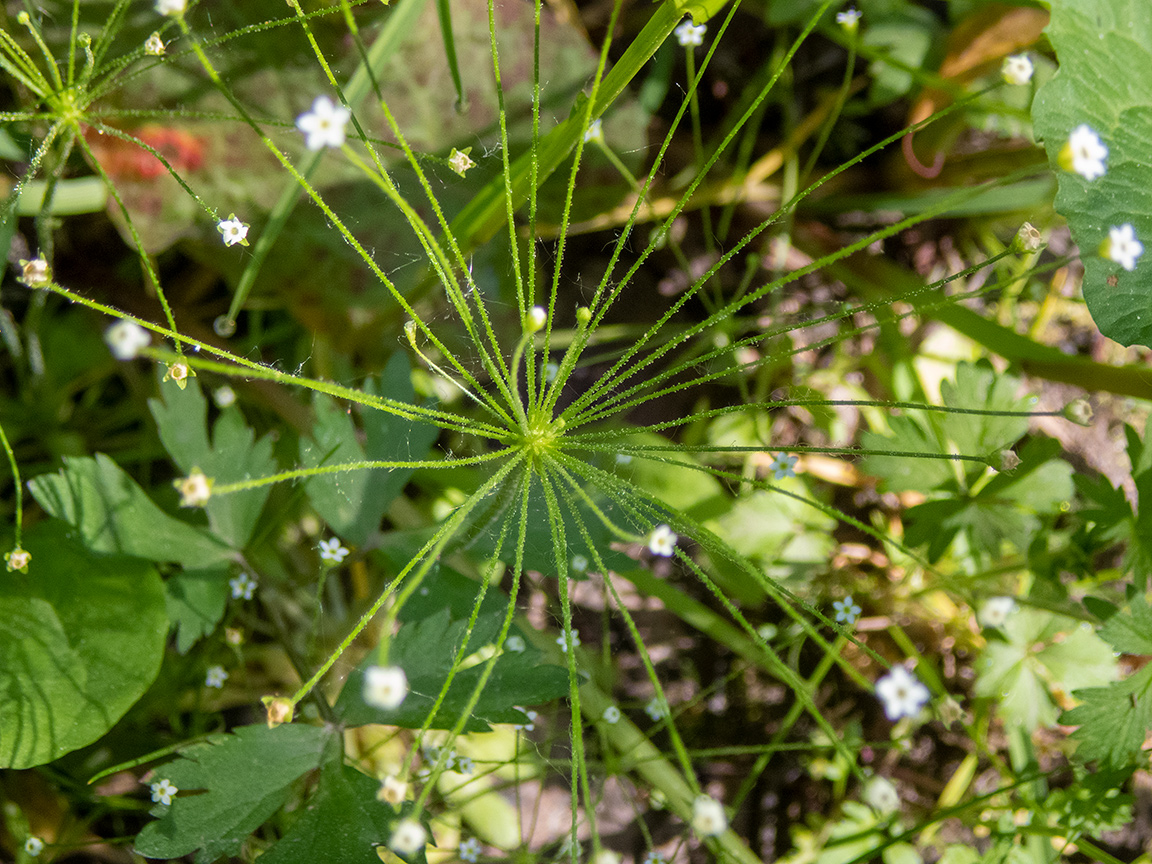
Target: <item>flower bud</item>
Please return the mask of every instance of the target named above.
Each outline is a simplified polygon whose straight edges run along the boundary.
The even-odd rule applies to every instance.
[[[294,715],[294,704],[288,697],[278,697],[266,696],[261,699],[267,710],[267,723],[269,728],[273,728],[284,723],[291,723]]]
[[[1039,251],[1045,244],[1039,231],[1031,223],[1025,222],[1015,236],[1011,244],[1011,251],[1016,254],[1033,253]]]
[[[1063,416],[1068,420],[1082,426],[1088,426],[1092,424],[1093,412],[1091,407],[1086,399],[1077,399],[1065,406],[1063,412]]]

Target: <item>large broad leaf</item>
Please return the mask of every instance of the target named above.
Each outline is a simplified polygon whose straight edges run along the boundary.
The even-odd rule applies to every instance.
[[[227,546],[205,531],[167,515],[157,507],[143,490],[107,456],[98,453],[95,458],[65,458],[63,470],[57,474],[39,476],[28,483],[32,494],[45,510],[75,527],[83,543],[94,552],[126,554],[155,561],[173,561],[201,567],[229,559],[232,554]]]
[[[1152,345],[1152,250],[1152,207],[1152,162],[1148,157],[1148,143],[1152,138],[1152,20],[1146,0],[1053,0],[1048,36],[1061,66],[1053,78],[1038,92],[1033,107],[1034,127],[1054,166],[1071,132],[1082,124],[1089,126],[1108,148],[1105,175],[1092,180],[1055,167],[1060,182],[1055,207],[1069,222],[1072,236],[1080,248],[1085,269],[1082,292],[1096,324],[1105,335],[1125,345]],[[1099,245],[1108,238],[1111,227],[1130,224],[1147,249],[1131,272],[1098,254]]]
[[[12,572],[0,582],[0,767],[24,768],[44,763],[92,742],[109,729],[152,683],[159,669],[168,625],[160,577],[151,566],[137,558],[95,554],[71,537],[63,523],[52,521],[39,524],[23,538],[23,545],[33,556],[27,574]]]
[[[156,779],[166,779],[183,792],[203,790],[202,794],[179,796],[168,806],[158,805],[152,812],[162,818],[145,826],[136,839],[136,852],[150,858],[177,858],[196,851],[196,864],[209,864],[222,856],[238,854],[245,839],[285,803],[295,780],[324,762],[339,757],[339,741],[330,729],[294,723],[270,729],[264,725],[247,726],[182,749],[180,758],[155,770]]]
[[[329,397],[318,393],[314,402],[316,417],[312,440],[301,439],[300,460],[308,467],[363,461],[416,461],[425,459],[440,431],[427,423],[411,422],[382,411],[367,409],[361,411],[364,439],[362,447],[356,429],[347,412]],[[313,506],[338,534],[352,544],[361,545],[379,528],[381,517],[412,475],[412,469],[376,469],[317,476],[307,480],[305,486]],[[408,403],[414,400],[408,361],[403,352],[396,352],[388,363],[379,386],[372,379],[365,383],[365,392]]]
[[[378,661],[372,652],[349,676],[335,707],[345,722],[351,725],[378,723],[420,729],[447,680],[456,654],[467,637],[469,656],[494,643],[502,624],[508,598],[491,588],[471,632],[467,622],[479,587],[474,581],[443,568],[428,574],[420,591],[404,607],[405,622],[391,643],[388,664],[401,667],[408,678],[410,693],[398,709],[387,711],[367,705],[362,699],[364,670]],[[523,650],[511,650],[507,643],[465,727],[465,731],[488,731],[490,723],[523,723],[526,717],[517,706],[535,705],[566,695],[569,691],[567,671],[559,666],[540,665],[541,653],[514,627],[512,631]],[[480,664],[458,671],[430,728],[452,728],[461,716],[486,664]]]
[[[268,435],[257,441],[238,408],[233,406],[222,411],[214,426],[211,442],[207,430],[207,401],[194,379],[184,390],[170,385],[162,387],[163,401],[154,399],[149,402],[161,439],[172,458],[186,475],[197,468],[218,482],[228,483],[266,476],[275,472],[276,464],[272,457],[272,444]],[[205,508],[214,533],[236,548],[242,547],[249,539],[271,487],[266,486],[209,499]]]

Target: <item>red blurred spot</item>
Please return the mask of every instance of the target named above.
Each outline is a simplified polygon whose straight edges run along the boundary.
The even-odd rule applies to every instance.
[[[112,136],[99,134],[96,130],[90,128],[85,131],[85,137],[105,172],[114,179],[141,180],[153,179],[167,172],[163,163],[148,151],[131,142]],[[200,138],[185,130],[148,123],[130,133],[162,155],[177,173],[193,171],[202,167],[204,159],[204,143]]]

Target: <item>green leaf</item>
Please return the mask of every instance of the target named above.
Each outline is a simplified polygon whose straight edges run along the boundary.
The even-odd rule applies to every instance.
[[[1074,695],[1084,703],[1063,713],[1059,719],[1060,724],[1080,726],[1071,736],[1080,742],[1075,755],[1081,762],[1098,761],[1108,767],[1123,767],[1138,759],[1147,762],[1141,746],[1152,727],[1152,665],[1147,665],[1128,678],[1105,687],[1095,687],[1076,690]]]
[[[182,791],[170,806],[157,805],[152,812],[162,818],[145,826],[136,839],[135,852],[150,858],[177,858],[196,851],[195,864],[209,864],[222,856],[238,854],[245,839],[285,803],[295,780],[327,760],[338,758],[339,741],[330,729],[299,724],[282,725],[272,729],[262,724],[243,727],[182,749],[179,759],[156,768],[155,779],[167,779]],[[192,790],[205,790],[203,794],[185,795]]]
[[[167,629],[162,585],[156,570],[137,558],[94,554],[68,533],[63,523],[54,520],[40,523],[24,535],[23,545],[33,556],[27,574],[13,572],[0,579],[0,750],[0,767],[24,768],[45,763],[92,742],[107,731],[144,692],[159,672]]]
[[[862,470],[882,479],[884,490],[898,492],[911,490],[930,491],[956,485],[956,473],[951,463],[943,459],[877,455],[873,453],[862,458]],[[863,433],[860,446],[867,451],[894,451],[913,453],[942,454],[944,450],[936,435],[923,423],[909,416],[894,416],[889,419],[889,435],[872,432]]]
[[[393,808],[376,800],[375,795],[379,788],[379,781],[337,761],[331,761],[324,766],[317,791],[286,835],[259,859],[266,864],[314,864],[325,861],[338,862],[342,864],[378,864],[381,860],[375,848],[387,842],[398,816]],[[418,855],[407,860],[415,863],[425,861],[425,854],[422,850]]]
[[[1028,411],[1036,405],[1036,398],[1017,399],[1015,395],[1020,383],[1013,377],[998,374],[986,363],[962,363],[957,365],[955,382],[941,381],[941,398],[944,405],[962,409],[981,409],[993,411]],[[960,453],[975,455],[990,454],[1011,445],[1028,431],[1028,418],[1024,416],[995,416],[959,413],[950,413],[942,416],[940,423],[943,432]]]
[[[1131,777],[1134,768],[1089,772],[1078,766],[1075,781],[1069,787],[1053,790],[1045,801],[1045,809],[1050,813],[1057,814],[1058,824],[1069,834],[1088,836],[1099,836],[1104,832],[1121,830],[1132,822],[1133,796],[1121,792]]]
[[[420,728],[447,679],[456,654],[468,634],[467,623],[479,586],[465,577],[443,568],[428,575],[418,594],[404,607],[405,622],[391,643],[388,663],[404,669],[411,691],[398,710],[385,711],[365,704],[362,698],[364,671],[377,663],[377,655],[371,652],[349,677],[336,703],[337,713],[350,725],[381,723],[409,728]],[[558,666],[538,664],[542,654],[515,627],[509,632],[524,640],[525,650],[517,652],[505,647],[464,730],[487,731],[490,723],[524,723],[526,718],[517,706],[537,705],[569,694],[567,670]],[[458,671],[430,728],[451,728],[459,719],[483,670],[483,663]],[[502,624],[508,598],[490,588],[468,642],[468,655],[494,643]]]
[[[228,579],[231,571],[225,567],[201,570],[187,570],[174,574],[165,582],[167,610],[170,621],[177,629],[177,651],[184,655],[196,641],[212,632],[223,616],[229,594]]]
[[[221,482],[234,482],[273,474],[277,466],[272,457],[272,444],[269,435],[257,441],[239,409],[233,405],[222,411],[214,426],[210,443],[207,430],[207,402],[197,381],[192,379],[184,390],[171,386],[162,386],[163,400],[148,400],[162,441],[173,460],[186,475],[197,467],[207,476]],[[235,548],[241,548],[250,538],[261,510],[270,492],[270,486],[248,490],[210,499],[204,509],[215,533]]]
[[[1059,711],[1052,690],[1068,693],[1087,685],[1116,679],[1117,667],[1114,653],[1088,626],[1068,617],[1034,609],[1022,609],[1009,617],[1002,630],[1007,640],[990,642],[985,651],[975,689],[977,695],[995,699],[1005,723],[1019,725],[1030,731],[1040,726],[1055,724]]]
[[[360,411],[365,443],[361,446],[357,431],[348,413],[331,398],[318,393],[314,402],[316,417],[311,440],[301,439],[300,455],[303,465],[310,467],[368,460],[381,461],[424,460],[440,431],[427,423],[410,422],[386,412],[367,409]],[[355,545],[363,545],[379,527],[381,518],[412,475],[411,469],[368,470],[309,478],[305,484],[311,503],[321,517],[345,540]],[[408,361],[404,352],[396,352],[389,361],[379,385],[369,379],[364,388],[367,393],[410,403],[414,400]]]
[[[83,543],[94,552],[126,554],[155,561],[174,561],[194,566],[203,566],[229,559],[232,553],[225,545],[203,530],[169,516],[158,508],[141,488],[107,456],[98,453],[95,458],[64,458],[64,470],[56,474],[36,477],[28,483],[32,494],[45,510],[75,527]]]
[[[1085,270],[1082,288],[1089,310],[1102,333],[1124,345],[1152,345],[1152,315],[1147,314],[1152,296],[1152,163],[1147,159],[1148,141],[1152,139],[1152,23],[1145,0],[1053,0],[1047,34],[1059,60],[1058,72],[1037,94],[1033,106],[1034,129],[1044,145],[1059,182],[1055,208],[1067,219],[1074,240],[1080,249]],[[1105,175],[1092,180],[1059,168],[1057,159],[1071,132],[1082,124],[1088,125],[1108,148]],[[1147,250],[1131,272],[1097,252],[1112,227],[1130,223]]]

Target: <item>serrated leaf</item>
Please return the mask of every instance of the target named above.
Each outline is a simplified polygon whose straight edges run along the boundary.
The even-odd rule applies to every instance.
[[[961,409],[980,409],[996,411],[1027,411],[1034,403],[1035,399],[1016,399],[1018,381],[1010,376],[997,374],[989,365],[962,363],[957,365],[955,382],[941,381],[941,398],[944,405]],[[956,447],[958,452],[971,455],[986,455],[1011,445],[1028,431],[1028,418],[1023,416],[998,416],[957,413],[949,413],[942,416],[940,423],[945,435]]]
[[[1152,655],[1152,609],[1142,595],[1136,595],[1125,609],[1112,615],[1101,628],[1099,635],[1119,652],[1137,655]]]
[[[380,782],[338,761],[331,761],[324,766],[317,791],[286,835],[260,858],[266,864],[311,864],[328,861],[344,864],[379,864],[378,846],[386,844],[398,816],[392,807],[375,799]],[[418,864],[426,860],[423,849],[419,854],[405,860]]]
[[[911,456],[884,456],[871,452],[861,460],[863,470],[882,479],[884,489],[897,492],[910,490],[931,491],[956,485],[956,473],[951,463],[943,459],[922,458]],[[944,450],[937,436],[920,422],[908,416],[894,416],[889,419],[889,435],[870,432],[863,433],[861,447],[866,451],[897,451],[903,453],[943,454]]]
[[[167,515],[157,507],[143,490],[107,456],[98,453],[95,458],[64,458],[64,470],[56,474],[39,476],[28,482],[32,494],[46,511],[76,528],[84,544],[93,551],[130,555],[155,561],[174,561],[194,566],[205,566],[228,559],[232,553],[227,546],[205,531]]]
[[[1076,757],[1083,762],[1100,761],[1104,766],[1123,767],[1142,755],[1142,745],[1152,725],[1152,665],[1147,665],[1128,678],[1105,687],[1096,687],[1077,690],[1074,695],[1084,703],[1063,713],[1060,718],[1060,724],[1080,726],[1071,736],[1081,743],[1076,751]]]
[[[338,741],[331,729],[298,724],[282,725],[272,729],[262,724],[243,727],[182,749],[179,759],[156,768],[155,777],[167,779],[181,791],[206,790],[201,794],[179,795],[170,806],[153,808],[159,819],[146,825],[136,839],[135,850],[148,858],[174,859],[195,852],[195,864],[209,864],[222,856],[238,854],[245,839],[286,802],[292,785],[299,777],[338,755]]]
[[[1124,345],[1152,345],[1152,268],[1147,250],[1131,272],[1097,253],[1112,227],[1130,223],[1145,246],[1152,249],[1152,164],[1147,157],[1148,140],[1152,140],[1152,20],[1145,0],[1053,0],[1047,34],[1059,60],[1059,71],[1038,92],[1033,104],[1034,129],[1044,145],[1059,182],[1055,208],[1068,220],[1073,238],[1080,249],[1085,271],[1082,288],[1089,310],[1102,333]],[[1092,180],[1058,168],[1057,159],[1071,132],[1083,123],[1090,126],[1108,148],[1105,175]]]
[[[186,570],[172,575],[165,583],[168,617],[177,630],[176,646],[179,654],[185,654],[196,641],[212,632],[223,616],[229,594],[228,579],[231,571],[225,567],[212,569]]]
[[[437,428],[426,423],[412,422],[382,411],[364,408],[360,413],[364,434],[363,447],[349,414],[330,397],[318,393],[314,401],[316,419],[311,438],[300,441],[300,461],[308,467],[368,460],[379,461],[423,460],[440,432]],[[382,516],[411,477],[412,469],[358,471],[310,478],[304,483],[312,505],[338,535],[354,545],[362,545],[379,527]],[[372,380],[365,382],[364,392],[410,403],[414,398],[408,361],[403,352],[395,352],[378,383]]]
[[[167,628],[162,585],[156,570],[137,558],[94,554],[70,536],[62,522],[47,520],[25,534],[22,544],[33,556],[27,574],[13,572],[0,579],[0,747],[0,767],[24,768],[45,763],[92,742],[107,731],[151,684],[160,668]]]
[[[222,411],[213,427],[211,442],[207,430],[207,402],[197,381],[192,380],[184,390],[171,386],[161,387],[162,399],[148,400],[162,441],[173,460],[186,475],[197,467],[207,476],[221,482],[233,482],[265,476],[275,472],[276,464],[272,457],[272,444],[268,435],[257,441],[239,409],[233,405]],[[250,538],[261,510],[270,492],[270,486],[210,498],[204,508],[214,532],[235,548],[241,548]]]

